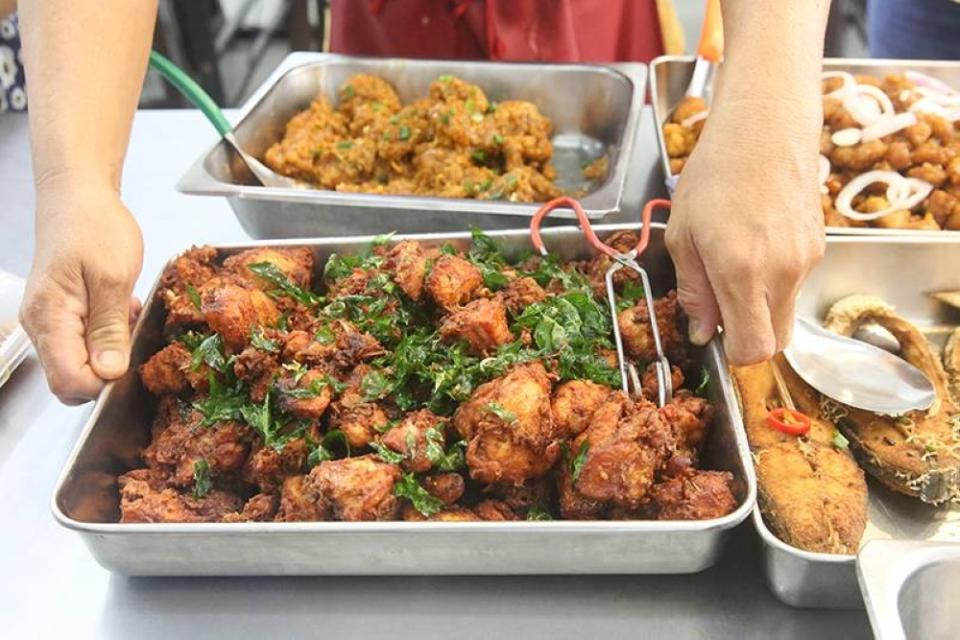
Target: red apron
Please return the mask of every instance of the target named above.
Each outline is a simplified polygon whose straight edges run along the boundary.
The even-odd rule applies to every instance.
[[[346,54],[422,58],[611,62],[628,60],[646,62],[663,53],[655,0],[331,0],[331,51]]]

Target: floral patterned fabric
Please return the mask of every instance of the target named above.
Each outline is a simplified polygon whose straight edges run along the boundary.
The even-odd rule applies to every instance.
[[[0,21],[0,113],[7,111],[25,111],[27,101],[25,89],[25,81],[17,17],[14,14]]]

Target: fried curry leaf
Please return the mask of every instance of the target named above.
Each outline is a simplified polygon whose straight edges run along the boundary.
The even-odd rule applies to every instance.
[[[201,459],[194,462],[193,469],[194,488],[193,486],[192,496],[195,500],[199,500],[205,497],[212,487],[212,483],[209,471],[209,465],[206,459]]]
[[[534,505],[528,512],[526,516],[526,520],[531,521],[546,521],[553,520],[552,515],[547,511],[543,509],[538,505]]]
[[[399,464],[407,458],[404,454],[394,451],[382,443],[374,441],[370,443],[370,447],[374,450],[375,454],[384,462],[391,464]]]
[[[509,424],[515,422],[517,418],[516,414],[508,410],[499,403],[491,402],[492,403],[487,403],[485,408],[491,413],[495,415],[503,421]]]
[[[208,395],[193,404],[194,408],[201,413],[203,417],[198,427],[208,427],[218,422],[232,420],[239,420],[243,419],[242,409],[247,405],[247,395],[240,382],[233,386],[228,386],[220,382],[212,372],[208,375],[209,387]]]
[[[700,397],[706,398],[711,378],[709,372],[704,366],[701,372],[701,378],[700,382],[693,393]]]
[[[394,486],[394,495],[409,500],[411,504],[418,512],[427,517],[434,515],[443,509],[444,505],[443,501],[433,496],[424,488],[420,485],[413,473],[404,473]]]
[[[467,257],[481,272],[486,287],[492,290],[499,290],[509,285],[509,280],[503,272],[507,264],[505,259],[494,240],[477,228],[472,228],[472,244]]]
[[[251,345],[256,348],[266,352],[275,353],[279,351],[279,346],[277,341],[266,338],[261,327],[255,327],[251,333]]]
[[[191,302],[197,311],[201,311],[201,299],[199,294],[197,290],[194,286],[189,283],[185,283],[185,289],[186,293]]]
[[[343,431],[337,429],[329,431],[325,434],[319,443],[308,440],[308,445],[311,449],[308,459],[308,464],[311,468],[323,461],[337,459],[337,449],[343,452],[343,457],[350,457],[351,453],[351,449],[347,438]]]
[[[324,303],[323,297],[319,296],[292,283],[284,272],[275,265],[268,262],[261,262],[247,265],[251,271],[274,286],[272,293],[276,295],[283,295],[309,307],[317,307]]]
[[[199,369],[202,364],[205,364],[215,371],[224,372],[228,364],[228,360],[224,354],[222,340],[219,334],[214,333],[208,336],[201,341],[193,351],[191,359],[191,370],[195,371]]]
[[[581,444],[576,455],[571,462],[572,482],[575,486],[578,481],[584,465],[586,461],[589,448],[588,442],[585,439]]]

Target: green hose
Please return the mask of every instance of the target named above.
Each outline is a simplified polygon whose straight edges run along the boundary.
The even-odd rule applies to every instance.
[[[222,136],[226,136],[233,128],[218,105],[188,74],[163,55],[154,50],[150,52],[149,62],[150,66],[157,71],[189,101],[202,112]]]

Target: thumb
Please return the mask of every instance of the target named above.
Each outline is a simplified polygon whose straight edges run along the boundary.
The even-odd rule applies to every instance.
[[[86,330],[86,341],[92,369],[97,376],[106,380],[116,379],[123,375],[128,367],[130,355],[130,297],[132,285],[114,280],[91,283],[88,295],[89,314]]]
[[[674,260],[677,278],[677,297],[689,320],[689,339],[695,345],[705,345],[713,336],[721,320],[718,304],[702,260],[695,248],[689,243],[684,243],[683,246],[674,248],[671,252]]]

